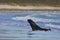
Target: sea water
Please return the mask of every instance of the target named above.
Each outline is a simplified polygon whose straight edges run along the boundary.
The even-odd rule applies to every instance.
[[[60,12],[58,11],[30,11],[28,12],[26,11],[22,12],[24,11],[16,12],[12,11],[14,12],[0,12],[0,40],[60,40]],[[42,31],[32,31],[31,27],[27,21],[28,19],[32,19],[37,25],[43,28],[45,28],[49,29],[50,27],[51,31],[46,31],[48,32]]]

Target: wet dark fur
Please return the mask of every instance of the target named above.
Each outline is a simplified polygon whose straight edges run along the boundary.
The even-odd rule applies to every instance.
[[[51,29],[47,29],[39,27],[37,24],[30,19],[26,20],[28,21],[32,29],[32,31],[40,30],[41,31],[51,31]]]

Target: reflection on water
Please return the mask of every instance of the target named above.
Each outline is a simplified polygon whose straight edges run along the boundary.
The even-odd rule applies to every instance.
[[[21,30],[23,31],[19,30],[0,30],[0,40],[59,40],[60,39],[60,35],[59,37],[60,33],[58,32],[50,32],[38,31],[29,31],[23,30],[25,31]]]

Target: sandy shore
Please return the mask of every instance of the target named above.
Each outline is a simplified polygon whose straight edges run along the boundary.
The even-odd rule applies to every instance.
[[[0,10],[60,10],[60,7],[56,7],[44,6],[18,6],[6,5],[0,5]]]

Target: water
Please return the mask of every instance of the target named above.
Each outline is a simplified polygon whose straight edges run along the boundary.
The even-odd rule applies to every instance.
[[[60,12],[58,11],[36,11],[30,12],[26,12],[20,11],[22,12],[0,12],[0,40],[60,40]],[[27,19],[31,19],[36,22],[36,24],[43,28],[49,28],[52,30],[50,31],[46,31],[48,32],[42,31],[32,31],[32,30],[28,22],[27,23]]]

